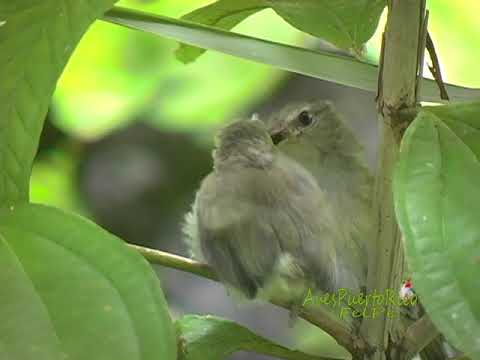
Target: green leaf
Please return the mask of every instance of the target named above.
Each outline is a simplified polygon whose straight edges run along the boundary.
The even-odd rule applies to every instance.
[[[121,360],[176,359],[176,348],[174,330],[158,280],[146,261],[117,238],[87,220],[50,207],[25,204],[0,210],[0,279],[2,286],[0,300],[0,358],[20,360],[58,360],[112,359]]]
[[[250,351],[269,355],[284,359],[307,360],[318,360],[327,359],[303,353],[283,347],[255,334],[248,329],[231,321],[211,315],[204,316],[192,315],[185,315],[184,317],[176,321],[177,335],[179,339],[179,360],[222,360],[237,351]]]
[[[340,48],[348,50],[353,50],[354,53],[361,53],[362,46],[375,32],[381,14],[386,5],[386,1],[382,0],[307,0],[300,2],[297,0],[267,0],[271,7],[285,20],[295,27],[310,34],[326,40]]]
[[[30,172],[44,118],[57,80],[77,43],[90,24],[114,4],[114,0],[81,1],[73,0],[24,0],[20,1],[0,1],[0,80],[0,138],[0,202],[28,201],[28,188]]]
[[[377,88],[378,68],[373,65],[361,62],[352,57],[339,55],[324,51],[317,51],[291,46],[216,29],[208,26],[195,24],[186,21],[115,7],[105,14],[104,20],[167,37],[186,43],[200,47],[219,51],[231,55],[274,66],[286,70],[353,87],[375,92]],[[471,100],[480,97],[480,89],[473,89],[447,84],[446,88],[452,100],[459,101]],[[432,80],[424,79],[421,97],[421,101],[442,102],[436,83]]]
[[[196,10],[182,17],[182,19],[197,23],[218,27],[225,30],[229,30],[249,16],[268,7],[272,9],[287,22],[302,31],[326,40],[342,49],[351,50],[355,53],[360,54],[364,43],[374,34],[380,15],[386,4],[384,0],[305,0],[300,3],[296,0],[250,0],[241,2],[233,0],[220,0]],[[193,61],[205,51],[198,48],[182,45],[177,52],[177,58],[184,62]]]
[[[396,214],[406,241],[408,260],[413,271],[414,285],[434,323],[453,345],[475,358],[480,358],[480,293],[477,288],[480,275],[480,224],[477,217],[480,212],[480,189],[477,182],[480,177],[480,103],[444,107],[424,108],[407,130],[401,145],[399,162],[394,177],[394,189]]]
[[[250,16],[266,8],[266,1],[262,0],[248,0],[240,2],[236,0],[219,0],[209,5],[202,7],[183,16],[182,19],[188,21],[212,26],[226,30],[229,30]],[[183,44],[180,45],[176,52],[176,58],[185,63],[188,63],[193,61],[207,50],[200,48]]]

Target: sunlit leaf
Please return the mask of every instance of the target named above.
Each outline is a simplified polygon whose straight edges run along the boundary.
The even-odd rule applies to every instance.
[[[194,24],[184,21],[116,7],[105,14],[104,20],[129,27],[138,29],[174,39],[186,43],[208,49],[216,50],[224,53],[270,65],[286,70],[303,74],[349,86],[371,91],[377,91],[377,84],[378,70],[376,66],[359,61],[351,57],[338,55],[325,51],[317,51],[286,45],[212,28],[207,26]],[[480,90],[446,84],[451,100],[463,101],[480,97]],[[439,92],[436,83],[431,80],[424,80],[421,97],[422,101],[440,102]]]
[[[480,212],[480,189],[477,182],[480,177],[480,103],[446,107],[424,108],[410,126],[403,139],[400,152],[400,158],[394,180],[395,202],[397,216],[406,241],[408,259],[413,271],[414,285],[434,323],[453,345],[475,358],[480,358],[480,293],[477,288],[480,275],[480,224],[477,217]]]
[[[181,19],[229,30],[249,16],[268,7],[272,8],[276,13],[293,26],[305,32],[328,41],[340,48],[353,51],[359,55],[362,51],[362,46],[374,33],[381,13],[386,4],[384,0],[305,0],[300,3],[296,0],[250,0],[246,1],[224,0],[219,0],[211,4],[196,10],[182,17]],[[201,54],[204,50],[183,45],[177,53],[177,57],[184,62],[192,61]]]
[[[144,259],[120,240],[87,220],[50,207],[25,204],[0,210],[0,279],[2,286],[0,300],[0,358],[20,360],[83,360],[87,359],[98,360],[112,359],[121,360],[176,359],[176,346],[174,330],[158,279]]]

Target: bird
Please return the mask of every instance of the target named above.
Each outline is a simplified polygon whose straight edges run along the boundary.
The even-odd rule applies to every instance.
[[[307,169],[314,177],[320,187],[326,194],[327,200],[333,212],[337,224],[343,233],[345,241],[336,243],[337,259],[341,273],[337,279],[341,286],[352,289],[365,288],[368,269],[368,255],[373,253],[374,221],[372,205],[374,178],[365,160],[364,149],[349,126],[338,112],[332,102],[327,100],[291,102],[264,120],[274,142],[280,151]]]
[[[248,299],[260,298],[268,300],[281,298],[293,305],[301,303],[307,291],[313,289],[325,292],[336,291],[342,272],[338,271],[336,243],[345,243],[344,235],[337,223],[326,195],[312,174],[298,162],[286,155],[277,147],[265,121],[255,118],[242,119],[228,125],[219,132],[213,153],[213,171],[203,180],[195,197],[191,212],[187,214],[184,229],[194,257],[208,263],[227,288],[240,293]]]

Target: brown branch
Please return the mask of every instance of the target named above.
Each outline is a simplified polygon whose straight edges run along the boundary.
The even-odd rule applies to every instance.
[[[417,321],[408,327],[405,333],[404,337],[402,341],[402,347],[408,350],[408,353],[413,356],[415,354],[419,352],[438,336],[440,334],[435,326],[431,321],[429,316],[425,314]]]
[[[324,305],[318,304],[314,306],[307,306],[300,309],[299,316],[305,320],[322,329],[336,339],[338,343],[344,347],[353,354],[357,354],[363,351],[367,348],[367,344],[362,338],[357,335],[352,325],[346,322],[341,320]],[[187,258],[181,256],[158,250],[131,244],[127,245],[137,251],[147,260],[151,263],[160,265],[190,273],[216,281],[220,281],[209,265]],[[279,299],[275,299],[270,301],[274,305],[290,310],[291,306],[289,302],[283,301]]]
[[[131,244],[127,245],[136,250],[147,260],[151,263],[161,265],[197,275],[216,281],[220,281],[211,268],[207,265],[191,259],[159,250],[153,249]]]
[[[404,264],[404,257],[400,230],[397,223],[393,200],[393,191],[392,176],[399,153],[399,146],[405,125],[399,113],[402,109],[416,107],[416,91],[421,33],[421,27],[425,20],[425,0],[389,0],[387,22],[384,34],[383,62],[379,95],[377,102],[381,124],[381,142],[377,164],[373,209],[375,220],[376,235],[371,248],[376,250],[369,257],[367,284],[367,293],[379,292],[398,287],[403,276]],[[370,360],[399,359],[403,354],[393,357],[391,352],[396,344],[391,345],[388,340],[396,338],[392,334],[398,326],[399,319],[391,318],[386,312],[375,318],[363,318],[360,331],[374,351],[365,354],[364,358]]]
[[[428,66],[431,73],[438,86],[440,91],[440,95],[441,99],[446,100],[450,100],[444,83],[441,74],[440,65],[432,39],[429,33],[427,33],[426,47],[429,53],[432,62],[432,66]]]

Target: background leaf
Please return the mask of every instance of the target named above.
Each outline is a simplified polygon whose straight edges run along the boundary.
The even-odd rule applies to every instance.
[[[454,2],[446,0],[428,0],[427,7],[430,13],[428,27],[434,43],[436,52],[439,59],[442,77],[445,82],[460,84],[469,87],[480,87],[480,72],[477,66],[477,60],[480,56],[480,29],[477,15],[480,11],[480,3],[476,0],[464,0],[460,2]],[[382,33],[387,17],[386,11],[381,17],[379,26],[373,37],[366,44],[367,52],[366,56],[372,63],[378,63],[380,53]],[[424,76],[432,78],[427,64],[432,65],[428,53],[426,56],[424,70]]]
[[[310,34],[328,41],[340,48],[348,50],[353,50],[354,53],[361,53],[363,44],[373,35],[378,24],[379,18],[386,4],[384,0],[306,0],[301,2],[290,0],[268,0],[268,2],[277,13],[288,22],[299,29]]]
[[[480,135],[480,103],[446,107],[426,108],[422,110],[405,134],[400,151],[400,158],[394,180],[395,202],[397,216],[406,241],[408,259],[413,273],[414,285],[434,323],[453,345],[475,358],[480,358],[480,293],[478,289],[478,279],[480,275],[480,225],[478,221],[480,210],[480,190],[478,186],[480,175],[479,149]]]
[[[103,22],[95,22],[82,39],[60,78],[53,100],[53,111],[52,121],[67,134],[83,139],[96,139],[119,127],[134,121],[147,121],[160,129],[200,132],[240,113],[244,108],[253,106],[269,96],[287,75],[271,67],[212,52],[208,53],[195,63],[185,68],[172,54],[179,43],[170,40],[153,37],[146,33],[116,26]],[[239,31],[273,39],[281,39],[295,43],[303,39],[304,35],[284,22],[272,11],[267,11],[250,18],[238,26]],[[202,0],[177,1],[169,0],[147,3],[131,0],[120,3],[175,16],[198,7]]]
[[[0,297],[0,353],[2,359],[29,360],[52,360],[69,358],[73,360],[96,359],[140,360],[157,359],[176,360],[176,348],[174,332],[167,306],[157,278],[145,260],[138,254],[124,245],[121,241],[87,220],[50,207],[26,204],[0,210],[0,279],[2,286]]]
[[[306,360],[329,360],[327,359],[303,353],[283,347],[255,334],[248,329],[231,321],[214,316],[209,315],[205,316],[191,315],[187,315],[176,321],[177,334],[179,338],[179,359],[184,360],[222,360],[237,351],[251,351],[266,354],[285,359]]]
[[[250,0],[241,2],[233,0],[220,0],[196,10],[182,17],[181,19],[229,30],[249,16],[268,7],[272,9],[287,22],[299,30],[328,41],[341,49],[350,50],[360,55],[364,43],[374,34],[380,16],[386,4],[384,0],[305,0],[300,3],[296,0]],[[184,62],[191,62],[205,51],[186,45],[181,45],[177,53],[177,58]]]
[[[53,0],[23,0],[21,1],[0,1],[0,85],[0,180],[0,202],[28,201],[28,187],[30,173],[44,119],[57,79],[80,38],[91,23],[106,10],[114,4],[114,0],[99,0],[94,2],[70,0],[61,1]]]
[[[286,70],[357,88],[375,92],[377,88],[378,67],[357,60],[352,57],[335,54],[325,51],[316,51],[277,43],[208,27],[166,17],[116,7],[105,14],[104,19],[111,22],[174,39],[186,43],[208,49],[216,50],[224,53],[270,65]],[[468,88],[447,84],[447,89],[451,100],[458,101],[471,100],[480,97],[480,90]],[[421,101],[442,102],[435,81],[424,79],[422,87]]]

